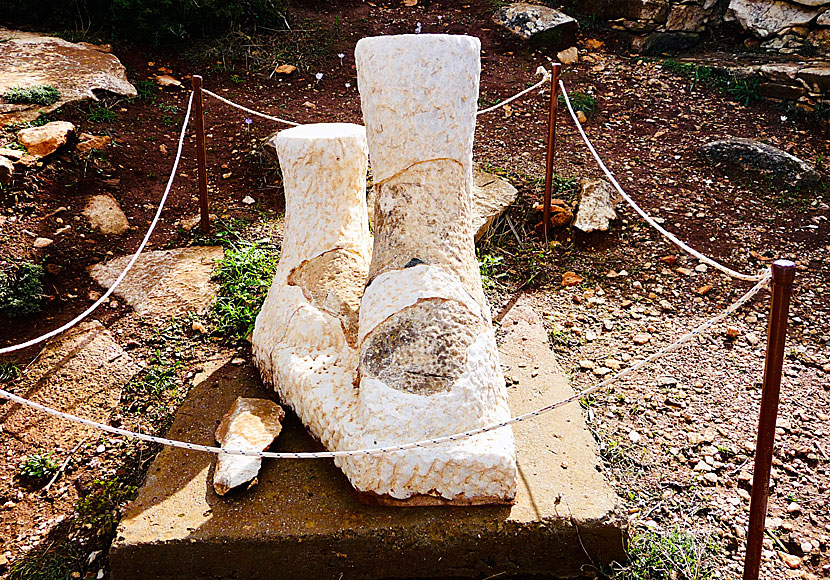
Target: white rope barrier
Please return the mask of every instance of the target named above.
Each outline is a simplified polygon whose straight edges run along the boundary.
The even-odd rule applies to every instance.
[[[202,92],[228,105],[250,114],[256,116],[269,120],[293,126],[299,126],[302,124],[266,114],[244,106],[223,97],[207,89],[201,88]],[[534,74],[543,74],[542,80],[530,87],[525,89],[493,106],[479,111],[475,114],[480,115],[488,113],[500,108],[539,88],[551,78],[550,74],[544,67],[539,66]]]
[[[503,101],[495,105],[477,112],[477,116],[488,113],[502,107],[532,91],[539,88],[551,78],[551,74],[544,67],[539,66],[535,72],[535,74],[542,74],[543,76],[542,80],[530,87]]]
[[[202,92],[226,104],[256,116],[269,120],[293,126],[299,126],[301,124],[262,113],[252,109],[245,107],[218,95],[206,89],[202,88]]]
[[[107,425],[56,410],[0,389],[0,397],[60,418],[117,435],[168,446],[218,454],[237,455],[276,459],[317,459],[356,456],[365,456],[410,450],[456,441],[491,431],[534,418],[596,392],[629,375],[634,373],[678,348],[737,310],[765,287],[771,278],[771,269],[762,275],[761,280],[745,294],[722,312],[706,321],[670,344],[621,372],[586,389],[556,402],[527,413],[522,414],[505,421],[453,434],[407,444],[356,450],[313,452],[281,452],[247,451],[236,449],[226,449],[180,441],[139,433]]]
[[[101,304],[105,302],[131,269],[144,249],[158,222],[173,183],[181,156],[187,127],[190,117],[193,98],[192,91],[188,101],[187,109],[180,133],[177,150],[173,166],[154,218],[137,250],[133,255],[124,269],[103,295],[82,313],[62,326],[45,334],[20,344],[0,348],[0,355],[20,350],[38,344],[71,328],[83,320],[98,308]]]
[[[765,274],[751,275],[739,272],[725,266],[699,252],[682,241],[661,226],[643,210],[634,201],[621,187],[611,172],[607,168],[586,134],[573,109],[564,84],[560,79],[559,85],[567,108],[582,138],[598,165],[617,191],[634,210],[648,223],[676,245],[694,257],[733,278],[746,281],[756,282],[764,278]]]

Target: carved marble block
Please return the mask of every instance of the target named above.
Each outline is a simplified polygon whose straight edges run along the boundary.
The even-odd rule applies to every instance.
[[[286,220],[282,254],[274,282],[256,324],[253,339],[254,358],[263,375],[329,450],[346,450],[403,444],[462,431],[509,418],[504,380],[500,368],[489,307],[483,293],[474,247],[472,221],[472,152],[480,68],[478,39],[445,35],[408,35],[362,39],[355,50],[365,128],[341,124],[303,126],[280,132],[275,142],[285,182]],[[516,488],[516,467],[511,428],[503,428],[460,441],[399,452],[341,458],[335,460],[357,490],[378,502],[397,505],[505,503],[513,500]],[[373,249],[369,233],[365,191],[367,137],[376,191]]]

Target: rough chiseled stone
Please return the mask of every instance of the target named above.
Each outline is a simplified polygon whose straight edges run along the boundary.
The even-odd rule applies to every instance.
[[[66,103],[88,100],[98,100],[94,91],[105,91],[128,97],[136,96],[136,89],[127,81],[125,68],[115,56],[90,45],[71,43],[61,39],[32,33],[0,28],[0,38],[5,39],[0,45],[0,95],[11,88],[20,86],[51,85],[60,91],[60,100],[48,106],[22,104],[0,103],[0,126],[16,122],[24,122],[36,119],[40,114],[53,111]]]
[[[817,183],[820,179],[820,175],[813,166],[798,158],[784,151],[772,146],[749,139],[733,137],[704,144],[700,150],[704,157],[713,162],[735,164],[747,169],[769,172],[776,175],[792,186],[811,185]]]
[[[89,221],[92,228],[104,234],[117,235],[122,234],[128,230],[130,226],[126,216],[117,201],[111,195],[97,195],[90,198],[82,213]]]
[[[485,171],[477,164],[473,167],[473,184],[472,188],[473,206],[473,229],[475,233],[474,238],[477,243],[484,236],[495,221],[515,200],[519,191],[505,179]]]
[[[808,24],[820,13],[817,8],[795,4],[781,0],[731,0],[724,17],[726,21],[736,21],[745,29],[761,38],[767,38],[789,27]]]
[[[619,194],[609,182],[603,179],[582,179],[577,214],[573,226],[585,232],[602,231],[607,231],[611,221],[617,218],[616,206],[620,199]]]
[[[502,7],[494,14],[493,21],[538,46],[557,51],[574,45],[578,28],[577,20],[559,11],[549,7],[519,2]]]
[[[74,133],[75,127],[72,123],[64,121],[54,121],[38,127],[32,127],[20,130],[17,135],[18,141],[25,147],[28,154],[36,158],[41,158],[50,155],[66,144],[68,140]]]
[[[214,435],[223,449],[228,449],[257,452],[266,450],[281,432],[285,412],[281,407],[272,401],[265,399],[238,397],[231,408],[223,417]],[[218,455],[213,481],[214,490],[220,495],[224,495],[231,489],[255,480],[260,468],[262,460],[258,457],[226,454]]]

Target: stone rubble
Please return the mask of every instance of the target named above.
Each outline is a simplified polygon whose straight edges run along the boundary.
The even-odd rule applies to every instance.
[[[572,226],[587,233],[595,231],[607,231],[610,226],[610,222],[617,219],[616,207],[621,198],[610,182],[603,179],[582,179],[576,216]]]
[[[18,131],[17,136],[19,142],[25,147],[28,154],[36,158],[42,158],[50,155],[66,144],[70,137],[74,136],[75,128],[74,124],[64,121],[53,121],[41,126],[26,128]]]
[[[535,46],[554,53],[574,45],[578,28],[578,24],[575,19],[559,11],[549,7],[522,2],[518,2],[501,7],[494,15],[493,21],[513,33],[531,42]]]

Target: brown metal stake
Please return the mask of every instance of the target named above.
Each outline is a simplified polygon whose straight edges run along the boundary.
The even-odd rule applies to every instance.
[[[746,553],[743,580],[758,580],[759,576],[765,524],[769,494],[769,482],[778,409],[789,304],[792,293],[795,270],[795,264],[788,260],[778,260],[772,264],[772,296],[762,394],[754,468]]]
[[[200,230],[202,234],[208,234],[210,229],[206,169],[206,159],[205,136],[203,106],[202,77],[198,75],[192,75],[192,84],[194,99],[194,113],[196,124],[197,148],[198,178],[200,213]]]
[[[543,228],[546,247],[549,241],[549,236],[551,205],[552,180],[555,149],[557,106],[558,104],[558,85],[561,69],[561,63],[553,63],[551,71],[551,81],[548,134],[546,164],[545,186],[543,204]]]

